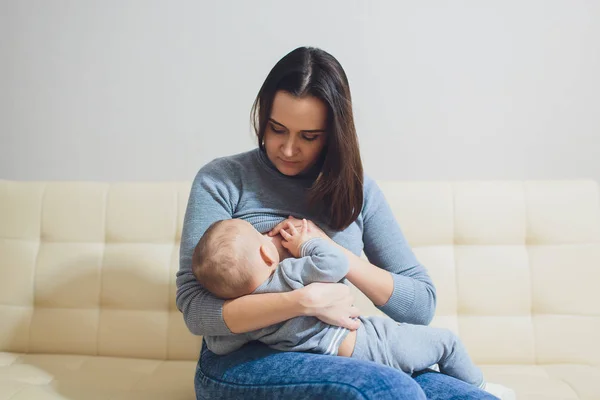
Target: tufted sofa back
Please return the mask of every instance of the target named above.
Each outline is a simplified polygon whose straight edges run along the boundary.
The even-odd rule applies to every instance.
[[[600,365],[600,270],[600,206],[598,185],[592,181],[563,181],[553,182],[379,182],[419,260],[428,268],[438,290],[438,308],[433,325],[448,327],[460,334],[476,362],[494,364],[570,363]],[[75,354],[193,361],[198,355],[201,339],[189,333],[175,304],[175,279],[182,222],[189,193],[190,183],[154,183],[22,182],[0,181],[0,351]],[[365,314],[379,313],[363,295],[356,301]]]
[[[43,353],[61,353],[158,359],[197,359],[201,340],[189,333],[175,304],[175,274],[178,268],[178,254],[182,223],[190,187],[189,183],[33,183],[0,181],[0,307],[0,351]]]
[[[600,361],[600,270],[600,204],[598,184],[592,181],[564,181],[560,182],[490,182],[424,183],[379,182],[418,258],[428,269],[437,287],[438,303],[434,325],[450,328],[459,334],[478,364],[520,364],[575,363],[599,365]]]

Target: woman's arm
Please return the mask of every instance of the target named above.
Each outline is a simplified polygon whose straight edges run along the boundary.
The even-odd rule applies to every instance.
[[[367,263],[356,256],[351,258],[353,284],[370,297],[377,307],[396,321],[410,323],[427,325],[432,319],[435,313],[436,303],[436,291],[432,281],[423,265],[419,263],[402,232],[386,199],[374,180],[364,177],[365,194],[362,213],[363,221],[363,234],[364,252],[370,263]],[[376,273],[373,265],[383,269]],[[392,286],[390,294],[390,277]]]
[[[362,215],[364,251],[369,261],[363,259],[339,245],[348,257],[350,268],[346,277],[380,309],[396,321],[427,325],[434,316],[436,304],[436,290],[425,268],[418,262],[406,240],[383,194],[374,181],[365,177],[365,194]],[[285,225],[285,221],[274,228],[269,234],[277,234]],[[322,237],[332,240],[311,221],[311,228],[320,231]],[[300,226],[301,220],[290,217],[296,227]]]
[[[370,262],[357,256],[350,251],[339,245],[337,245],[344,253],[347,257],[349,262],[349,270],[346,278],[371,300],[377,306],[382,306],[388,302],[394,291],[394,281],[391,273],[370,263]]]
[[[196,335],[226,336],[262,328],[298,316],[314,316],[326,322],[356,330],[358,324],[344,315],[357,316],[352,307],[351,295],[344,285],[331,285],[324,288],[313,285],[288,293],[275,293],[251,295],[227,301],[217,298],[205,289],[196,279],[192,271],[192,257],[195,246],[202,235],[214,221],[231,218],[239,197],[238,185],[231,181],[236,174],[224,160],[217,160],[208,164],[199,171],[192,186],[184,220],[180,251],[180,265],[176,282],[177,287],[176,302],[178,309],[182,312],[188,329]]]
[[[243,333],[262,328],[299,316],[313,316],[331,325],[341,326],[351,330],[358,329],[360,322],[353,319],[360,315],[360,311],[353,305],[354,299],[348,287],[344,284],[326,283],[312,283],[304,288],[284,293],[270,293],[249,295],[225,302],[223,314],[229,328],[233,333]]]
[[[307,312],[301,305],[298,291],[291,291],[293,292],[279,293],[253,294],[230,300],[225,301],[222,312],[225,323],[232,333],[243,333],[263,328],[302,315]]]
[[[301,315],[306,311],[300,307],[299,294],[289,293],[277,293],[245,296],[237,299],[225,301],[214,296],[197,281],[192,271],[192,256],[197,243],[208,227],[215,221],[231,218],[239,197],[239,186],[233,180],[235,175],[227,162],[222,159],[209,163],[199,171],[192,186],[184,220],[180,251],[180,268],[177,274],[177,285],[176,302],[190,331],[198,335],[225,336],[261,328]]]
[[[350,251],[332,240],[310,220],[311,229],[320,232],[320,237],[327,239],[330,244],[341,250],[348,260],[348,271],[345,277],[371,300],[377,306],[383,306],[389,301],[394,291],[394,281],[392,273],[376,266],[364,259],[359,257]],[[300,221],[292,217],[288,220],[296,224]],[[277,231],[276,227],[273,231]]]

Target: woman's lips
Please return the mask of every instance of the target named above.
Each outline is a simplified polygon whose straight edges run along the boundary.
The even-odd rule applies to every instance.
[[[280,158],[280,161],[287,165],[294,165],[299,163],[299,161],[288,161]]]

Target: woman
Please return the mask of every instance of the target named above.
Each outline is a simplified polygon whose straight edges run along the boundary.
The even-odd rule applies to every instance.
[[[399,371],[354,359],[313,354],[279,352],[256,342],[247,343],[244,333],[299,316],[314,316],[330,324],[357,330],[359,311],[352,306],[352,297],[344,284],[314,283],[294,292],[251,295],[224,302],[210,294],[195,279],[190,266],[195,245],[210,224],[220,219],[241,218],[249,222],[258,230],[271,236],[285,257],[278,233],[287,216],[310,219],[314,228],[322,227],[322,234],[344,248],[351,265],[347,278],[389,316],[399,322],[428,324],[434,315],[436,298],[435,289],[425,269],[416,259],[397,224],[387,203],[374,181],[363,176],[347,78],[341,66],[333,56],[316,48],[298,48],[281,59],[271,71],[259,92],[253,108],[253,114],[259,147],[249,152],[213,160],[199,171],[193,183],[184,222],[180,253],[180,269],[177,275],[177,304],[191,333],[205,336],[195,378],[197,398],[211,399],[274,398],[294,399],[298,398],[391,399],[493,398],[486,393],[453,378],[430,371],[411,377]],[[226,355],[215,355],[209,348],[213,336],[235,343],[240,349]],[[370,262],[358,257],[363,249]]]

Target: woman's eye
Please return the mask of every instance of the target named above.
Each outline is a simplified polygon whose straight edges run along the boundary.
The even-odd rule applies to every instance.
[[[285,131],[284,129],[278,129],[275,125],[271,124],[270,127],[272,131],[278,134],[282,134],[286,132]]]
[[[313,141],[317,139],[319,137],[317,136],[303,135],[303,138],[308,141]]]

